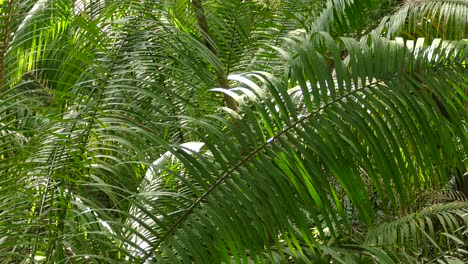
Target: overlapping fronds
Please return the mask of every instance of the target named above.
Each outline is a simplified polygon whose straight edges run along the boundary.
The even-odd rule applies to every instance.
[[[377,30],[390,38],[398,36],[415,39],[419,37],[428,36],[430,41],[434,38],[441,38],[453,40],[467,38],[468,36],[468,2],[463,0],[434,0],[420,1],[406,0],[394,13],[382,20]]]
[[[420,261],[424,262],[433,260],[448,261],[455,259],[464,260],[468,252],[464,249],[467,232],[467,228],[468,206],[466,202],[453,202],[455,203],[437,204],[424,208],[418,212],[407,215],[392,222],[386,223],[374,229],[370,230],[366,236],[365,243],[370,246],[377,247],[381,247],[387,250],[392,247],[396,252],[411,252],[420,257]],[[403,244],[405,248],[401,247]]]
[[[314,1],[200,1],[203,11],[191,1],[64,1],[1,1],[2,70],[3,92],[0,96],[0,260],[12,263],[182,263],[261,262],[372,263],[417,262],[420,255],[429,260],[441,258],[464,241],[466,203],[430,206],[420,201],[426,192],[446,188],[448,182],[456,173],[460,182],[467,165],[467,88],[466,43],[462,41],[391,40],[366,34],[371,19],[379,17],[394,1],[331,1],[324,13]],[[223,107],[218,95],[232,98],[238,107],[237,111]],[[401,250],[419,245],[425,239],[432,241],[425,250]],[[363,39],[336,38],[338,33]],[[394,230],[388,227],[396,227],[402,235],[394,239]],[[318,28],[311,27],[312,21],[322,21]],[[439,249],[435,255],[427,253],[434,248]],[[329,29],[331,33],[312,33]]]
[[[360,0],[356,1],[342,0],[329,0],[324,4],[323,9],[317,19],[312,22],[312,32],[317,31],[326,31],[338,36],[360,37],[366,34],[381,18],[397,1],[391,0]]]
[[[223,120],[228,129],[223,131],[213,125],[224,119],[213,116],[212,121],[186,120],[199,128],[210,155],[192,157],[182,152],[175,152],[184,166],[183,175],[171,169],[158,181],[172,177],[184,195],[179,200],[182,211],[175,209],[170,214],[160,209],[174,206],[174,199],[162,199],[168,194],[153,193],[151,215],[155,216],[155,231],[146,231],[144,253],[139,257],[148,260],[219,262],[217,261],[244,260],[271,261],[279,256],[318,258],[326,251],[334,258],[331,249],[324,250],[312,229],[325,237],[325,230],[334,238],[352,234],[351,229],[363,226],[348,214],[348,209],[352,209],[364,225],[373,225],[379,209],[390,215],[408,211],[414,198],[425,187],[437,187],[446,182],[446,172],[449,168],[460,167],[466,148],[466,131],[462,124],[467,120],[462,109],[466,48],[463,42],[435,42],[429,47],[415,47],[411,42],[391,41],[375,38],[359,43],[350,39],[343,39],[343,45],[349,52],[349,57],[342,62],[338,48],[326,34],[322,42],[299,50],[297,58],[291,62],[290,78],[274,81],[263,74],[265,92],[251,82],[241,78],[250,87],[237,90],[246,93],[242,119],[235,124]],[[324,42],[334,57],[334,76],[330,68],[324,68],[328,59],[316,51]],[[288,96],[288,87],[298,83],[302,91],[297,103]],[[376,253],[369,249],[366,253],[382,260],[387,258]],[[349,261],[354,258],[342,256]]]

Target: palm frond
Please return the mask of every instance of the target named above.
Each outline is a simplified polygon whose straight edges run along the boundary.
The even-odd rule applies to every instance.
[[[400,251],[405,245],[412,248],[425,239],[433,239],[422,256],[430,260],[448,260],[447,252],[462,250],[465,203],[432,205],[433,200],[421,198],[445,188],[452,176],[467,169],[466,84],[466,42],[458,41],[391,40],[367,34],[369,21],[375,20],[396,3],[392,1],[329,1],[325,11],[319,9],[321,2],[300,0],[288,1],[203,1],[210,36],[204,38],[190,1],[0,1],[2,42],[0,112],[0,258],[8,262],[179,263],[262,262],[371,263],[416,262],[420,256],[420,250]],[[220,106],[218,94],[232,97],[240,107],[238,112]],[[232,74],[225,88],[216,80],[218,73]],[[395,238],[387,226],[396,226],[404,236]],[[418,232],[409,231],[407,222],[419,227]],[[362,39],[336,38],[337,33]],[[427,254],[433,248],[440,249],[438,254]],[[198,142],[196,148],[183,142]],[[315,32],[329,29],[332,34]]]
[[[375,22],[378,21],[387,13],[388,9],[397,4],[397,1],[389,0],[361,0],[357,1],[339,0],[331,0],[323,4],[323,9],[317,19],[312,22],[312,32],[325,31],[337,36],[360,37],[364,35],[375,26]]]
[[[416,251],[420,256],[420,261],[428,261],[432,259],[443,259],[447,261],[451,258],[457,257],[461,260],[466,258],[466,252],[464,249],[464,242],[466,234],[467,222],[467,208],[468,204],[465,202],[453,202],[455,203],[439,204],[432,205],[414,213],[405,216],[392,222],[385,223],[375,228],[370,230],[366,236],[365,243],[374,247],[392,248],[392,250],[401,251]],[[405,245],[405,249],[400,247],[400,245]]]
[[[360,43],[350,39],[343,39],[343,44],[350,53],[348,60],[342,62],[337,45],[324,34],[321,41],[299,50],[297,56],[291,63],[290,78],[279,81],[260,75],[270,97],[253,100],[243,110],[243,118],[236,126],[225,123],[228,131],[220,132],[207,121],[189,120],[202,129],[206,145],[213,156],[195,159],[178,153],[189,177],[179,175],[181,183],[189,180],[184,209],[158,225],[166,227],[151,240],[150,249],[144,259],[165,260],[176,258],[206,262],[230,261],[231,256],[237,261],[252,259],[260,261],[267,255],[275,254],[284,255],[282,243],[296,256],[302,254],[303,248],[308,248],[316,257],[321,255],[320,243],[313,236],[310,228],[314,226],[323,238],[325,229],[334,238],[350,234],[354,226],[373,225],[377,212],[376,199],[386,213],[409,212],[411,203],[418,191],[426,187],[440,188],[446,181],[446,169],[461,164],[464,152],[456,151],[466,148],[464,121],[461,105],[454,104],[461,95],[457,92],[462,82],[465,57],[463,42],[435,42],[430,46],[415,51],[410,42],[392,41],[371,37],[366,42]],[[333,78],[332,71],[322,66],[327,59],[315,50],[323,43],[333,53],[337,79]],[[287,94],[288,87],[299,83],[302,93],[301,105],[295,104]],[[381,260],[387,258],[383,252],[369,252]],[[443,114],[432,95],[446,107]],[[354,219],[346,212],[352,208],[359,219]],[[231,134],[235,140],[223,140]],[[463,69],[458,75],[455,69]],[[202,241],[195,245],[191,241]],[[214,120],[223,120],[213,116]],[[248,94],[255,94],[255,89]]]
[[[419,37],[428,37],[427,41],[431,41],[435,38],[441,38],[449,40],[463,39],[468,37],[468,5],[467,1],[449,0],[436,1],[430,0],[424,1],[406,1],[391,15],[383,19],[375,31],[384,34],[389,38],[393,38],[397,36],[401,36],[407,38],[415,39]]]

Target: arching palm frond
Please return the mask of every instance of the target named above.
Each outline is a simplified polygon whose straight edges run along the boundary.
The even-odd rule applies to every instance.
[[[375,26],[374,24],[379,21],[388,11],[388,9],[397,4],[397,1],[391,0],[361,0],[357,1],[339,0],[329,0],[324,4],[323,9],[317,19],[312,22],[312,32],[321,31],[325,31],[337,36],[360,37],[364,35]]]
[[[2,135],[1,181],[0,194],[2,202],[0,232],[2,236],[0,246],[0,256],[3,261],[17,263],[28,261],[44,261],[58,263],[68,258],[85,259],[82,254],[101,251],[99,259],[105,259],[116,254],[113,243],[105,243],[109,236],[87,232],[90,225],[93,232],[101,228],[106,232],[110,232],[87,207],[82,205],[80,198],[102,208],[109,206],[112,197],[106,196],[104,191],[88,186],[95,180],[100,183],[109,182],[108,178],[91,178],[90,171],[102,169],[93,167],[93,159],[111,152],[97,153],[92,151],[96,145],[95,134],[90,132],[102,99],[100,87],[105,87],[114,68],[108,62],[113,60],[118,48],[106,34],[102,24],[109,21],[106,16],[96,20],[85,19],[80,12],[75,14],[72,1],[7,1],[2,3],[2,19],[10,19],[3,26],[3,49],[1,109]],[[103,242],[97,245],[90,245],[85,242],[94,236]],[[116,146],[104,145],[103,148],[116,149]],[[133,155],[119,149],[116,153]],[[127,172],[126,167],[112,171]],[[85,148],[89,139],[91,149]],[[119,13],[111,13],[119,18]],[[125,5],[123,0],[118,6]],[[89,179],[89,185],[84,183]]]
[[[394,1],[330,1],[325,11],[317,9],[321,2],[300,0],[278,1],[208,1],[201,2],[209,30],[204,32],[192,1],[140,1],[0,0],[2,92],[0,98],[0,260],[13,263],[160,263],[283,262],[350,263],[373,263],[416,262],[421,255],[428,260],[442,259],[442,252],[463,249],[457,244],[465,239],[464,203],[432,206],[429,200],[420,201],[427,193],[445,188],[453,172],[467,170],[466,88],[466,42],[459,41],[392,40],[366,35],[371,20],[380,17]],[[433,239],[427,249],[440,248],[437,254],[402,249],[416,247],[412,235],[420,239]],[[216,94],[235,100],[238,110],[223,108]],[[395,240],[389,227],[396,227],[402,235]],[[336,38],[337,34],[362,37],[360,42],[350,38]],[[419,233],[406,230],[407,223],[419,227]],[[332,34],[315,32],[329,29]],[[440,233],[447,238],[439,242]],[[296,13],[291,7],[300,7]]]
[[[386,223],[371,230],[366,234],[365,244],[375,247],[382,247],[388,250],[395,249],[395,253],[409,251],[416,255],[420,255],[420,261],[431,261],[441,259],[448,261],[457,258],[461,260],[466,259],[466,252],[463,248],[466,240],[467,216],[467,202],[453,202],[455,203],[437,204],[424,208],[418,212],[407,215],[392,222]],[[400,247],[403,244],[405,248]]]
[[[419,37],[426,37],[429,42],[435,38],[451,39],[452,40],[468,38],[468,5],[467,1],[448,0],[436,1],[431,0],[421,1],[403,1],[403,4],[391,15],[382,20],[377,30],[385,35],[389,38],[393,38],[396,36],[415,39]]]
[[[467,145],[462,85],[465,77],[466,45],[462,42],[434,42],[431,46],[415,48],[412,42],[390,41],[373,37],[362,43],[343,38],[342,44],[349,52],[349,57],[342,62],[339,49],[327,34],[319,37],[320,41],[300,49],[291,63],[291,70],[284,80],[275,80],[265,75],[255,75],[264,81],[264,91],[249,81],[241,78],[248,87],[239,90],[245,94],[242,118],[234,125],[224,120],[227,130],[222,131],[212,125],[224,119],[214,116],[205,121],[189,119],[199,130],[210,155],[193,157],[182,152],[175,152],[185,169],[183,175],[171,170],[167,174],[178,179],[180,191],[184,193],[179,210],[164,213],[160,208],[167,208],[173,201],[160,200],[152,205],[156,215],[161,215],[153,233],[151,226],[146,236],[148,246],[141,256],[143,260],[179,262],[193,261],[208,263],[226,261],[272,261],[276,259],[301,258],[343,261],[349,263],[374,260],[378,263],[391,263],[399,258],[373,246],[366,246],[361,250],[338,250],[343,245],[355,243],[357,249],[363,239],[356,230],[363,230],[376,224],[388,215],[411,213],[413,199],[425,188],[440,188],[447,180],[446,169],[462,166]],[[335,78],[330,69],[323,67],[327,58],[316,51],[324,44],[334,56]],[[298,102],[293,102],[288,95],[288,88],[298,83],[301,91]]]

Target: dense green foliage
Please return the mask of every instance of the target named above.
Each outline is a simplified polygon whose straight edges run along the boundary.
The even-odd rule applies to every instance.
[[[160,0],[0,0],[0,259],[0,263],[400,263],[461,263],[468,258],[468,203],[465,199],[463,174],[468,170],[468,41],[468,0]]]

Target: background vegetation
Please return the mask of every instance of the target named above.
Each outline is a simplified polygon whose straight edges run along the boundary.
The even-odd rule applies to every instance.
[[[467,259],[468,207],[465,196],[468,192],[463,176],[468,169],[467,149],[468,83],[467,54],[468,0],[160,0],[0,0],[0,263],[426,263],[463,263]]]

